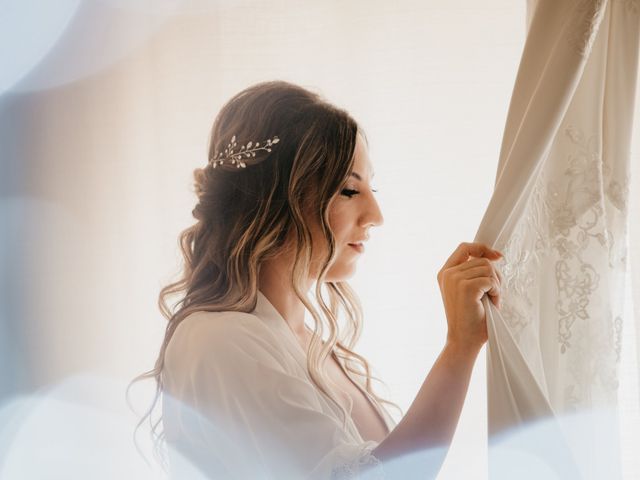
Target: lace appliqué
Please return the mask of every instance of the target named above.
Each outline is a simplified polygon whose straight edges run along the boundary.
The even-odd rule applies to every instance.
[[[332,470],[331,480],[348,480],[352,479],[375,480],[385,480],[386,476],[381,461],[368,450],[365,454],[359,457],[354,461],[349,463],[340,465]]]
[[[501,313],[516,340],[530,360],[540,357],[535,353],[542,343],[548,347],[548,335],[557,334],[562,369],[569,378],[565,379],[566,389],[562,392],[550,392],[556,404],[571,409],[592,398],[591,388],[596,383],[603,397],[607,397],[617,389],[616,365],[619,360],[622,334],[622,316],[611,313],[619,311],[622,305],[610,304],[611,292],[620,287],[620,276],[626,268],[626,217],[629,177],[615,178],[611,167],[603,161],[595,135],[587,138],[580,129],[570,126],[564,129],[564,143],[560,145],[568,161],[563,165],[545,165],[532,188],[530,200],[522,219],[503,248],[504,257],[497,264],[503,275],[504,295]],[[540,359],[532,368],[542,385],[546,385],[544,368]],[[613,231],[621,235],[618,241],[614,238]],[[555,329],[551,319],[555,318]]]

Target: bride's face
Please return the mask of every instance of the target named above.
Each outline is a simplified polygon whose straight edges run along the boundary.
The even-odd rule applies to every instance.
[[[327,272],[326,281],[336,282],[346,280],[354,274],[357,260],[363,255],[370,228],[383,223],[383,217],[372,186],[373,170],[363,138],[358,133],[354,155],[354,165],[344,189],[338,193],[331,204],[329,211],[329,224],[334,234],[336,243],[336,252],[335,261]],[[317,228],[312,230],[314,246],[324,243],[324,236]],[[352,244],[359,244],[356,248]]]

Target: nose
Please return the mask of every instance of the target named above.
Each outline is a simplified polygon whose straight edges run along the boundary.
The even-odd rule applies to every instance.
[[[367,202],[366,207],[361,217],[361,222],[362,226],[381,226],[384,222],[384,218],[382,214],[381,210],[373,194],[371,193],[369,202]]]

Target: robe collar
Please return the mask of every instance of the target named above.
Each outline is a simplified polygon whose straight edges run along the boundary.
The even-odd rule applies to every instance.
[[[306,354],[287,322],[262,292],[258,289],[256,306],[254,310],[255,314],[264,321],[279,334],[278,336],[285,339],[289,346],[295,353],[295,358],[304,371],[309,376],[306,361]],[[394,427],[396,422],[390,415],[362,386],[360,389],[364,395],[368,397],[370,401],[377,410],[385,422],[389,433]],[[353,430],[360,436],[359,432],[352,420],[351,422]],[[358,382],[345,371],[345,373],[355,384],[359,385]]]

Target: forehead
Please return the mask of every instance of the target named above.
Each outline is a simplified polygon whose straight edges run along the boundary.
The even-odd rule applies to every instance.
[[[356,138],[356,144],[354,154],[354,159],[353,172],[357,173],[365,179],[373,177],[373,166],[369,157],[368,150],[365,141],[359,133]]]

